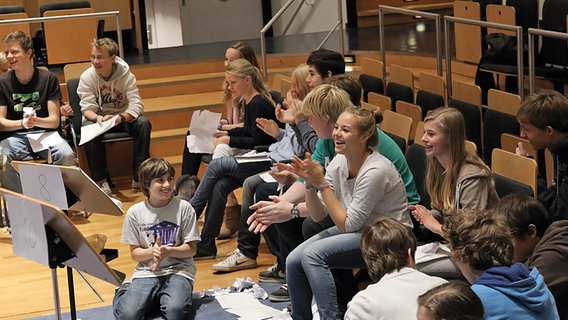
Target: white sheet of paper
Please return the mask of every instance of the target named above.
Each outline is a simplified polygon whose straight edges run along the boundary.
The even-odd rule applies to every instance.
[[[20,164],[18,169],[22,186],[22,190],[24,195],[49,203],[63,210],[68,210],[68,204],[63,179],[60,168],[53,166],[45,166]]]
[[[426,262],[450,256],[451,252],[450,248],[445,244],[437,242],[431,242],[433,243],[428,243],[417,247],[415,254],[415,261],[417,264]]]
[[[269,173],[269,171],[266,171],[266,172],[259,174],[260,178],[265,182],[268,183],[273,182],[277,182]]]
[[[5,198],[12,231],[11,235],[14,254],[44,265],[49,265],[49,261],[46,235],[44,225],[42,210],[40,204],[32,201],[26,201],[22,198],[19,198],[5,193]]]
[[[228,294],[215,296],[222,308],[226,311],[237,315],[243,319],[252,320],[269,319],[278,314],[280,314],[280,311],[271,307],[263,305],[249,293],[232,293]]]
[[[95,123],[81,127],[81,137],[79,145],[82,145],[87,142],[93,139],[109,130],[115,126],[116,120],[120,115],[116,115],[109,120],[102,122],[102,126],[97,123]]]
[[[57,131],[46,131],[48,132],[36,133],[31,133],[27,135],[28,140],[33,151],[37,153],[38,152],[47,149],[52,146],[62,143],[64,141]]]
[[[214,139],[213,135],[217,131],[217,127],[221,118],[221,114],[212,112],[207,110],[198,110],[193,112],[189,127],[190,133],[187,137],[187,147],[190,152],[195,153],[213,153],[214,147],[213,143]]]
[[[258,320],[271,319],[282,312],[277,309],[264,305],[257,301],[257,305],[252,306],[248,307],[243,307],[231,308],[224,310],[236,315],[241,319],[252,320]]]

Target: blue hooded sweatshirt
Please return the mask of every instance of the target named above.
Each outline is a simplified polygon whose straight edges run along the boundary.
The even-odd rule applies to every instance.
[[[521,263],[516,263],[509,267],[494,267],[485,271],[471,287],[474,292],[478,295],[485,309],[485,319],[493,320],[494,319],[523,319],[552,320],[559,319],[554,298],[546,285],[542,276],[536,268],[528,269]]]

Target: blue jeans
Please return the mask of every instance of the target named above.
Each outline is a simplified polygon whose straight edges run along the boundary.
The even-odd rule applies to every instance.
[[[215,239],[218,235],[223,221],[224,211],[227,200],[228,194],[242,185],[244,180],[250,176],[260,172],[270,169],[270,162],[263,162],[242,164],[238,164],[234,157],[220,157],[212,160],[209,164],[203,178],[190,202],[196,213],[198,218],[206,207],[205,222],[201,234],[201,241],[197,245],[198,252],[205,255],[215,255],[217,251],[215,243]]]
[[[192,302],[193,282],[189,279],[183,276],[177,275],[169,275],[169,276],[146,278],[134,278],[129,286],[124,285],[119,288],[113,300],[113,312],[115,319],[143,319],[145,315],[154,311],[158,306],[161,313],[167,320],[178,319],[188,319]]]
[[[306,240],[289,254],[286,264],[286,277],[292,305],[292,319],[312,319],[311,306],[312,294],[315,298],[321,319],[339,319],[336,288],[331,269],[349,269],[365,267],[365,263],[361,253],[360,244],[361,233],[341,233],[337,227],[331,227]]]
[[[8,163],[14,160],[18,161],[31,159],[36,155],[44,159],[48,159],[48,150],[43,150],[37,153],[33,152],[27,137],[27,132],[14,132],[7,138],[0,142],[0,149],[2,154],[6,155]],[[67,142],[63,141],[63,142],[54,146],[50,147],[52,162],[55,165],[70,166],[74,165],[74,152]],[[1,173],[0,181],[2,181],[4,188],[20,193],[22,192],[19,174],[16,171],[11,165],[6,165],[6,171]]]

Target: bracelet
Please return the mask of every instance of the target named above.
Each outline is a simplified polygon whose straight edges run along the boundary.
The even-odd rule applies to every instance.
[[[304,181],[304,183],[306,190],[311,191],[315,191],[317,190],[316,187],[312,186],[313,185],[306,184]]]
[[[326,182],[323,183],[323,184],[317,187],[318,192],[323,192],[325,189],[330,188],[330,185]]]

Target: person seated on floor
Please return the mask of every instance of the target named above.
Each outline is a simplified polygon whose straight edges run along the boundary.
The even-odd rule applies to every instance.
[[[380,217],[363,228],[360,243],[362,253],[368,272],[373,283],[367,286],[367,288],[357,293],[349,304],[344,319],[349,320],[379,319],[392,320],[400,319],[401,320],[412,319],[416,314],[418,296],[435,287],[448,282],[441,278],[429,276],[416,270],[414,256],[417,245],[417,241],[411,229],[397,221],[387,217]]]
[[[249,231],[246,221],[253,212],[249,207],[253,204],[256,197],[255,193],[258,186],[265,183],[261,175],[265,173],[259,173],[246,178],[243,183],[241,217],[239,224],[237,247],[226,259],[212,266],[213,270],[220,272],[230,272],[245,269],[253,268],[257,266],[256,259],[258,255],[258,248],[260,244],[260,234],[256,234]],[[298,155],[303,156],[304,152],[313,152],[317,141],[317,136],[315,132],[305,120],[297,124],[295,120],[297,112],[296,108],[305,97],[309,90],[306,80],[308,73],[308,66],[305,64],[301,64],[292,71],[291,82],[291,87],[286,99],[282,104],[278,104],[276,108],[276,117],[280,121],[293,129],[298,145],[302,147],[302,151]],[[267,235],[270,231],[277,232],[272,228],[264,232],[265,238],[271,252],[278,257],[279,247],[277,243],[271,243]],[[279,179],[287,179],[283,173],[275,172],[271,170],[270,174]],[[274,188],[274,192],[277,193],[278,186],[278,182],[270,183]],[[282,192],[287,188],[284,185]],[[288,176],[294,176],[291,172]],[[294,177],[294,181],[298,178]]]
[[[318,221],[329,214],[335,225],[304,241],[289,254],[286,264],[286,275],[292,307],[292,318],[297,319],[309,319],[312,315],[312,294],[317,304],[320,319],[338,319],[340,314],[338,306],[336,288],[331,270],[336,268],[345,269],[361,268],[365,266],[360,247],[361,229],[378,216],[390,217],[412,229],[412,224],[408,210],[408,205],[405,187],[401,177],[393,163],[373,148],[379,143],[375,114],[368,110],[351,106],[338,117],[331,135],[334,141],[337,154],[329,164],[324,172],[323,166],[307,154],[304,160],[293,158],[291,170],[304,180],[306,206],[313,220]],[[260,219],[269,213],[258,213]]]
[[[436,235],[442,237],[442,223],[449,216],[455,213],[457,209],[471,208],[476,209],[485,209],[494,206],[499,200],[495,189],[492,172],[478,155],[468,152],[465,147],[465,121],[462,114],[455,108],[438,108],[429,113],[424,120],[424,132],[422,139],[428,159],[425,184],[431,199],[431,211],[421,205],[410,206],[415,219],[422,225]],[[448,279],[462,279],[461,273],[449,257],[417,264],[417,269],[428,274],[442,277]],[[443,238],[434,238],[433,240],[440,240]]]
[[[418,309],[416,315],[417,320],[452,320],[456,319],[465,320],[484,320],[484,311],[482,302],[466,283],[459,281],[454,281],[436,287],[429,290],[425,293],[418,297]]]
[[[452,258],[458,266],[469,283],[482,302],[485,310],[485,319],[559,319],[555,301],[542,276],[536,267],[529,269],[521,262],[513,263],[514,246],[512,234],[504,214],[491,210],[465,209],[450,216],[444,223],[442,230],[452,249]]]
[[[133,175],[132,190],[140,190],[140,184],[138,177],[138,168],[143,161],[149,158],[151,124],[144,114],[144,106],[136,84],[136,79],[128,64],[118,56],[118,46],[115,41],[109,38],[101,38],[92,42],[91,61],[92,66],[81,74],[77,91],[84,120],[83,125],[97,123],[102,126],[103,122],[118,116],[114,122],[115,127],[106,132],[126,132],[134,138],[132,173]],[[103,134],[85,143],[85,150],[92,178],[102,190],[110,196],[112,191],[109,185],[107,163],[105,147],[102,142]]]
[[[175,169],[170,163],[161,158],[152,157],[144,161],[139,168],[139,179],[142,191],[147,199],[130,207],[124,219],[122,241],[130,246],[131,257],[137,263],[131,282],[127,282],[120,286],[113,299],[113,312],[115,319],[142,319],[158,310],[165,319],[189,319],[196,269],[193,257],[200,239],[195,211],[188,202],[173,196]]]
[[[3,187],[21,193],[22,191],[19,175],[10,163],[15,160],[27,160],[36,157],[40,157],[55,165],[74,166],[74,152],[66,141],[62,140],[44,150],[34,152],[28,138],[28,134],[42,132],[57,131],[60,125],[59,102],[62,96],[57,76],[51,72],[34,67],[33,60],[33,42],[30,36],[21,31],[15,31],[6,35],[3,40],[5,53],[10,66],[10,71],[0,74],[0,125],[5,137],[0,143],[0,152],[6,157],[7,165],[0,178]]]
[[[542,204],[533,197],[517,194],[511,194],[503,198],[497,205],[495,210],[504,214],[513,235],[514,251],[513,262],[520,262],[531,268],[536,267],[542,275],[556,302],[568,301],[568,259],[568,220],[557,221],[552,223],[548,213]],[[568,319],[568,306],[564,303],[557,303],[558,312],[561,319]]]
[[[547,149],[552,153],[554,160],[554,183],[549,187],[545,177],[539,175],[537,193],[538,199],[545,207],[550,214],[552,221],[568,220],[568,176],[567,172],[568,164],[568,98],[559,92],[548,90],[544,90],[527,97],[521,104],[517,112],[517,119],[520,125],[520,136],[528,140],[535,150],[541,150]],[[527,156],[523,143],[519,143],[516,154]]]

